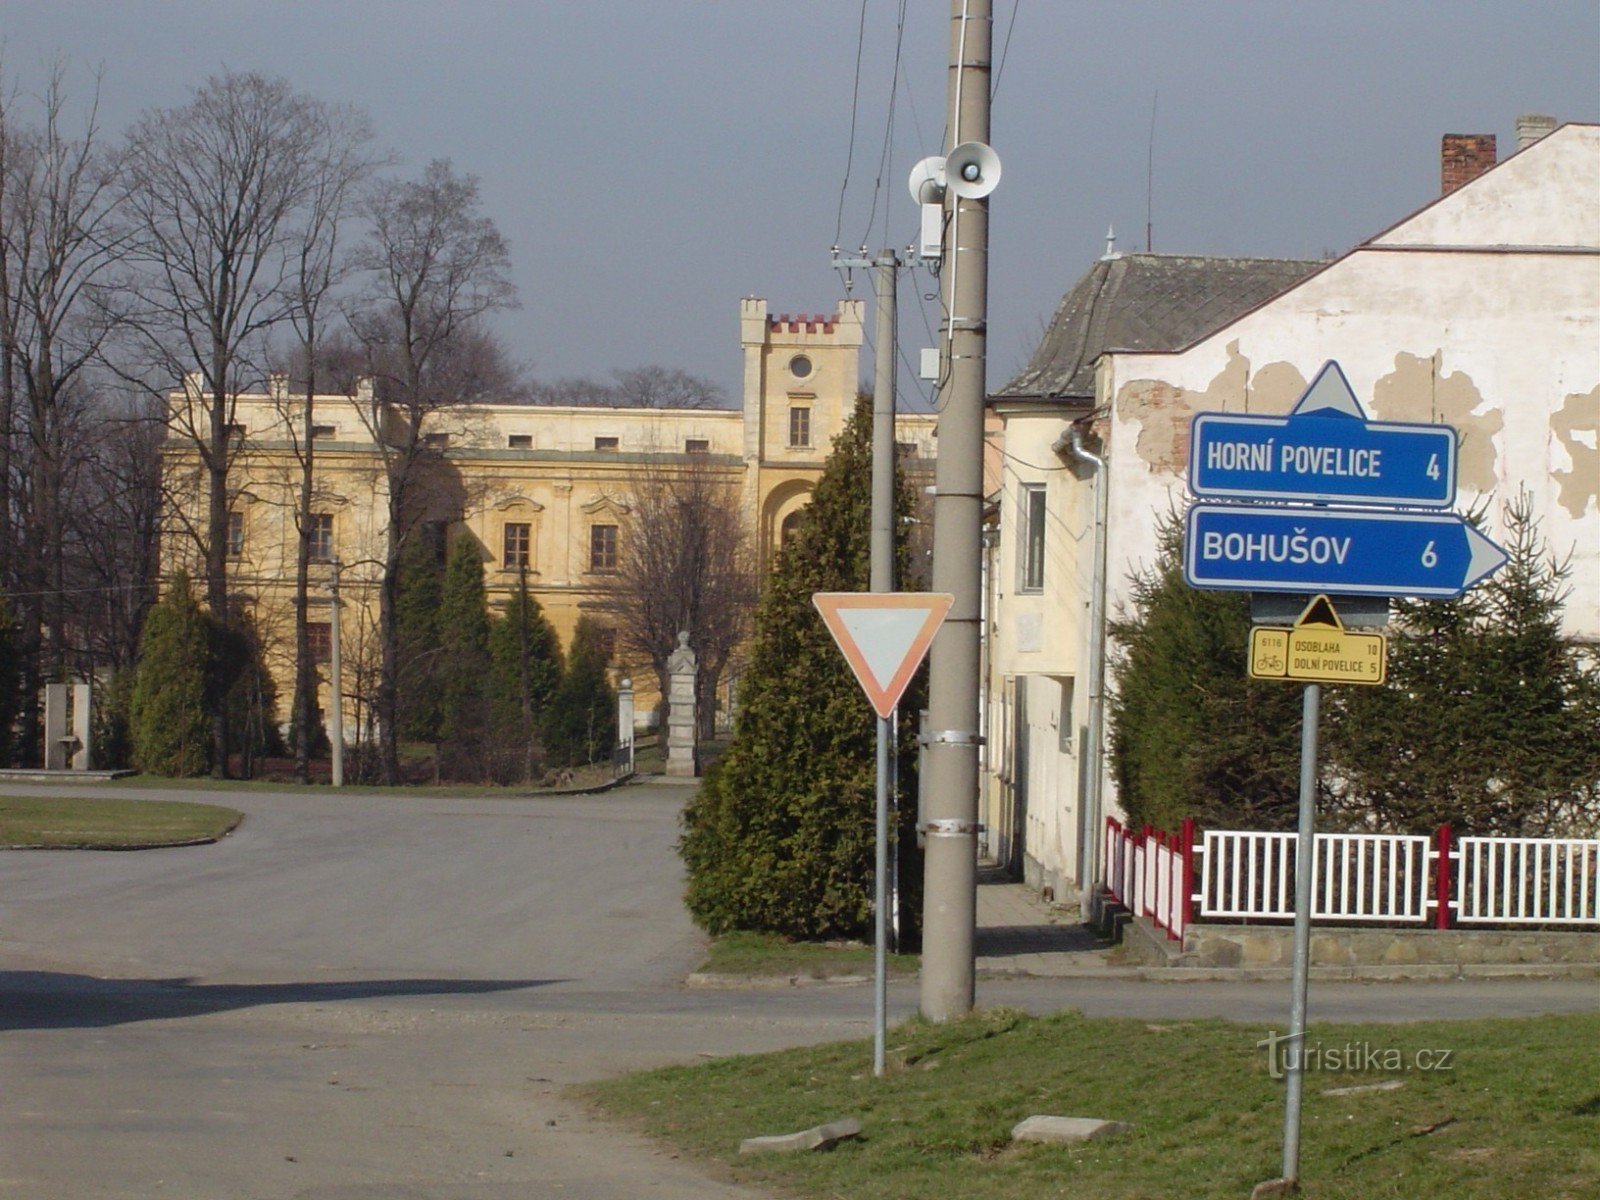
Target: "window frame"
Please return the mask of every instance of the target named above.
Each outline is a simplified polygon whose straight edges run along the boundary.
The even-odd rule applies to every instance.
[[[812,405],[807,405],[790,405],[789,412],[788,446],[792,449],[813,449],[812,432]]]
[[[1046,483],[1021,483],[1019,490],[1020,534],[1017,551],[1017,588],[1019,593],[1038,593],[1044,590],[1046,550],[1046,530],[1048,514]]]
[[[310,661],[314,664],[325,664],[331,662],[332,654],[332,626],[330,621],[308,621],[306,626],[307,630],[307,641]]]
[[[334,514],[326,512],[315,512],[310,514],[310,526],[308,530],[309,556],[312,561],[321,562],[330,562],[334,560]]]
[[[237,510],[230,510],[228,514],[225,549],[225,557],[231,560],[238,560],[244,558],[246,541],[246,526],[244,512]]]
[[[506,521],[502,528],[502,549],[501,564],[504,569],[532,569],[533,526],[531,521]],[[520,545],[513,545],[514,536]]]
[[[620,531],[618,524],[598,522],[590,525],[589,552],[589,573],[608,574],[617,572],[619,565]]]

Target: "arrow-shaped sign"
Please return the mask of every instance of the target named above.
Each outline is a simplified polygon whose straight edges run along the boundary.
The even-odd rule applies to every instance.
[[[1197,414],[1192,424],[1188,483],[1195,496],[1448,508],[1453,502],[1456,487],[1457,435],[1451,426],[1369,421],[1337,363],[1328,362],[1286,418],[1210,412]]]
[[[879,717],[888,720],[953,603],[953,595],[946,593],[814,593],[814,603]]]
[[[1195,503],[1188,513],[1184,563],[1185,580],[1193,587],[1223,590],[1454,598],[1482,580],[1507,561],[1505,552],[1457,515],[1395,511],[1366,511],[1229,504]]]

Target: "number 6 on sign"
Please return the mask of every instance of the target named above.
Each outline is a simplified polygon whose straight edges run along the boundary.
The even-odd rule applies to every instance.
[[[1435,549],[1435,542],[1430,540],[1427,543],[1421,555],[1421,563],[1426,568],[1431,569],[1437,566],[1439,560],[1438,555]]]

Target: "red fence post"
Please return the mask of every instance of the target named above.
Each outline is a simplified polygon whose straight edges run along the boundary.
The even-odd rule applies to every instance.
[[[1185,819],[1181,826],[1181,850],[1182,862],[1180,874],[1182,890],[1180,909],[1182,926],[1185,932],[1193,917],[1194,873],[1194,856],[1195,824],[1193,819]]]
[[[1435,883],[1436,895],[1435,929],[1448,930],[1451,925],[1451,907],[1453,892],[1453,874],[1451,866],[1452,832],[1449,824],[1442,824],[1437,831],[1437,862]]]

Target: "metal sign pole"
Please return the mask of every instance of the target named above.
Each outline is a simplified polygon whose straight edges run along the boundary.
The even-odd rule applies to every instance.
[[[1296,873],[1296,911],[1294,933],[1293,985],[1289,1033],[1287,1038],[1286,1089],[1282,1178],[1291,1182],[1298,1181],[1309,964],[1310,922],[1316,869],[1314,823],[1318,749],[1318,727],[1321,687],[1313,682],[1304,691]]]
[[[891,719],[879,717],[877,726],[876,847],[875,870],[875,931],[874,954],[875,981],[873,1070],[875,1076],[882,1076],[885,1070],[886,994],[888,794],[891,730]]]

